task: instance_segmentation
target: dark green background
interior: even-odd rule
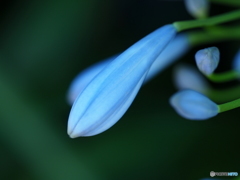
[[[39,180],[115,180],[177,179],[190,180],[209,177],[210,171],[223,172],[240,172],[239,163],[239,109],[224,113],[206,121],[192,121],[186,120],[177,115],[168,102],[169,97],[176,92],[172,82],[172,66],[142,88],[132,105],[119,122],[107,131],[97,136],[73,139],[69,138],[66,132],[68,115],[70,108],[66,102],[66,92],[71,81],[79,72],[93,63],[122,51],[144,36],[162,25],[171,23],[175,21],[193,19],[186,11],[182,1],[158,0],[106,0],[102,1],[92,0],[76,0],[70,1],[64,0],[22,1],[18,0],[12,1],[0,1],[0,148],[0,179]],[[238,41],[214,44],[219,47],[221,52],[220,70],[224,70],[230,67],[231,60],[239,46]],[[194,53],[205,45],[193,49],[180,60],[194,64]],[[212,15],[232,9],[221,6],[212,5]]]

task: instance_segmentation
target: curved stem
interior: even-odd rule
[[[237,87],[233,87],[225,89],[213,89],[211,88],[207,89],[205,94],[212,100],[219,103],[225,102],[230,100],[231,101],[236,99],[240,97],[240,86],[235,86]]]
[[[233,109],[240,107],[240,99],[239,99],[229,102],[219,105],[218,104],[219,109],[219,113],[227,111]]]
[[[206,26],[210,26],[214,25],[231,21],[235,20],[240,18],[240,10],[236,10],[228,13],[215,16],[206,19],[192,20],[186,21],[182,21],[174,22],[173,24],[179,33],[180,30],[181,31],[193,28],[203,27]]]
[[[226,40],[240,40],[240,26],[235,26],[231,27],[212,27],[207,29],[207,31],[203,31],[191,32],[188,34],[189,40],[191,45],[198,45],[215,42]]]
[[[237,71],[231,70],[233,71],[222,72],[224,73],[213,74],[206,76],[208,79],[214,82],[225,82],[237,79],[238,77],[239,79],[239,73]]]

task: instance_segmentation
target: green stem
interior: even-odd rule
[[[210,2],[221,4],[225,5],[240,6],[240,1],[238,0],[210,0]]]
[[[218,24],[227,22],[239,19],[240,17],[240,10],[236,10],[228,13],[215,16],[206,19],[192,20],[186,21],[182,21],[174,22],[173,24],[179,33],[180,30],[181,31],[193,28],[195,28],[207,26],[212,26]]]
[[[239,99],[229,102],[219,105],[218,104],[219,109],[219,113],[223,112],[236,108],[240,107],[240,99]]]
[[[191,32],[188,34],[189,40],[191,45],[197,45],[209,43],[221,41],[226,40],[240,40],[240,26],[234,26],[232,27],[212,27],[207,29],[207,31],[203,31]]]
[[[238,86],[234,87],[225,89],[218,90],[220,89],[211,89],[213,88],[207,89],[205,94],[212,100],[216,102],[220,103],[228,101],[231,101],[236,99],[240,97],[240,86]]]
[[[212,74],[207,76],[208,79],[214,82],[225,82],[237,79],[238,77],[239,79],[239,73],[237,71],[231,70],[233,71],[222,72],[224,73]]]

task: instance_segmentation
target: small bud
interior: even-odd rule
[[[210,87],[208,83],[199,71],[194,67],[190,65],[184,64],[179,64],[181,65],[177,65],[174,69],[174,83],[177,89],[181,90],[184,89],[189,89],[197,91],[201,93],[205,94]]]
[[[220,57],[220,53],[217,47],[209,47],[211,48],[206,48],[198,51],[195,55],[195,57],[196,63],[199,69],[203,74],[208,75],[212,74],[217,67],[219,62]]]
[[[191,90],[182,90],[173,95],[170,99],[170,103],[175,110],[176,110],[178,114],[187,119],[194,120],[203,120],[216,116],[219,112],[219,110],[218,105],[205,96],[195,91]]]
[[[195,18],[199,19],[204,18],[206,18],[208,15],[209,11],[209,7],[210,5],[208,0],[185,0],[185,5],[188,12],[190,14]]]
[[[240,49],[235,56],[233,61],[232,68],[236,71],[240,73]]]

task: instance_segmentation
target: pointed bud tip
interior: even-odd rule
[[[74,139],[78,137],[80,136],[71,135],[70,133],[69,137],[72,139]]]
[[[73,139],[74,138],[80,137],[76,135],[78,134],[73,133],[73,131],[75,130],[71,129],[70,128],[68,125],[67,133],[69,136],[69,137]]]
[[[68,133],[69,137],[73,139],[76,138],[80,137],[84,137],[84,135],[82,135],[82,132],[76,132],[75,129],[70,129],[72,130],[68,130],[67,135]]]

